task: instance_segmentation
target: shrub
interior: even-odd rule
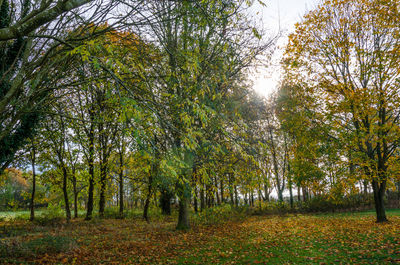
[[[228,204],[224,204],[222,205],[213,207],[205,209],[201,212],[196,213],[193,218],[193,222],[199,224],[217,224],[225,222],[231,220],[238,220],[243,218],[248,215],[251,210],[248,206],[244,206],[234,207]]]
[[[29,220],[30,217],[30,213],[19,213],[21,214],[17,214],[11,219],[16,220]]]
[[[121,216],[119,212],[119,208],[115,207],[109,207],[104,210],[104,218],[114,219],[118,219],[122,217]],[[126,214],[127,213],[123,214],[126,215]]]
[[[40,255],[52,253],[57,253],[66,252],[76,247],[76,241],[70,237],[46,235],[46,236],[28,241],[4,240],[0,242],[0,259],[23,258],[34,257]]]
[[[39,216],[35,218],[35,222],[40,225],[44,226],[57,224],[61,222],[65,219],[63,211],[60,205],[56,204],[54,205],[49,205],[45,211]]]
[[[310,212],[325,212],[330,211],[338,207],[337,206],[337,205],[326,197],[324,196],[316,196],[311,198],[302,204],[301,208],[303,211]]]

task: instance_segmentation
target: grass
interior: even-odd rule
[[[0,211],[0,220],[11,221],[9,220],[21,218],[24,219],[29,219],[30,213],[30,211],[28,210],[20,210],[16,211]],[[39,215],[44,211],[42,210],[37,210],[35,213],[35,215]]]
[[[340,263],[371,264],[400,263],[400,210],[389,210],[388,215],[390,223],[376,224],[374,212],[306,215],[262,216],[254,216],[233,221],[221,222],[215,225],[205,225],[195,221],[192,228],[189,232],[175,232],[176,217],[158,217],[149,224],[138,218],[120,220],[112,219],[95,219],[89,222],[78,219],[69,224],[60,224],[56,226],[39,226],[22,221],[0,223],[10,230],[15,229],[15,233],[0,232],[0,242],[6,242],[8,247],[19,246],[15,251],[8,249],[9,253],[25,253],[27,248],[38,249],[19,256],[0,255],[0,263],[87,264],[121,263],[126,264],[335,264]],[[45,244],[57,246],[48,249]]]

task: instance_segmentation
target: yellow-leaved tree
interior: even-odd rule
[[[299,91],[313,99],[313,105],[318,104],[319,117],[324,117],[319,121],[330,125],[330,135],[340,140],[343,144],[344,148],[353,152],[352,161],[356,166],[358,173],[347,177],[367,180],[372,186],[378,223],[387,221],[384,205],[384,195],[388,186],[398,178],[398,154],[400,135],[399,121],[400,109],[400,26],[399,0],[326,0],[313,11],[309,12],[301,23],[296,25],[296,31],[290,37],[284,62],[288,75]]]

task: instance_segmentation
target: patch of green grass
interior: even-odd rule
[[[24,217],[28,215],[29,217],[30,212],[28,211],[0,211],[0,220],[8,221],[19,217]]]
[[[369,210],[357,212],[350,212],[330,213],[325,213],[317,214],[314,216],[327,217],[336,217],[340,218],[347,217],[360,217],[375,216],[376,213],[374,209]],[[386,209],[386,214],[388,217],[395,216],[400,216],[400,209]]]
[[[23,219],[28,220],[30,216],[30,211],[28,210],[19,210],[15,211],[0,211],[0,220],[9,221],[14,219],[18,219],[23,220]],[[36,216],[40,216],[47,210],[45,209],[37,209],[39,210],[35,210],[35,218]]]
[[[208,262],[215,264],[332,264],[340,263],[351,264],[379,264],[400,262],[400,233],[400,214],[400,210],[389,210],[388,215],[391,222],[387,224],[375,224],[374,219],[374,212],[366,212],[350,214],[332,215],[290,215],[283,217],[256,217],[245,221],[240,231],[227,233],[225,237],[217,237],[196,249],[192,251],[182,251],[175,264],[203,264]]]

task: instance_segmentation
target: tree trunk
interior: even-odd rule
[[[231,174],[228,173],[228,183],[229,193],[231,204],[231,205],[235,205],[234,194],[234,190],[232,178]]]
[[[233,187],[230,187],[229,190],[230,200],[232,205],[235,205],[234,195],[233,191]]]
[[[239,203],[239,198],[236,184],[234,187],[235,195],[235,206],[238,207]]]
[[[106,184],[106,176],[107,172],[105,159],[104,161],[103,158],[100,167],[100,186],[99,205],[99,215],[102,219],[104,217],[105,203]]]
[[[179,202],[179,210],[178,223],[176,229],[179,230],[186,230],[190,229],[189,218],[189,212],[190,196],[190,192],[189,188],[187,184],[183,184],[181,188]]]
[[[87,213],[85,219],[86,220],[91,220],[94,206],[94,124],[91,120],[91,123],[89,134],[89,156],[88,160],[89,168],[89,183],[88,194],[87,209]],[[92,110],[90,113],[91,119],[92,120],[93,112]]]
[[[269,194],[270,196],[269,192],[268,185],[266,184],[264,184],[265,198],[266,201],[269,201]]]
[[[69,222],[71,218],[71,213],[69,203],[68,193],[67,188],[67,176],[68,178],[67,170],[65,166],[62,167],[63,175],[63,184],[62,188],[64,197],[65,206],[66,216],[67,222]]]
[[[301,201],[301,197],[300,186],[298,186],[297,189],[297,197],[299,203]]]
[[[195,193],[194,200],[194,209],[195,213],[198,213],[198,197],[197,199],[198,195],[197,185],[195,182],[194,187],[194,195]]]
[[[32,154],[32,189],[30,205],[30,221],[33,221],[34,219],[35,214],[34,211],[34,201],[36,189],[36,180],[35,163],[35,151],[33,147]]]
[[[146,222],[149,223],[148,211],[149,209],[151,197],[151,194],[148,193],[146,198],[143,210],[143,217]]]
[[[200,188],[200,211],[203,211],[205,208],[205,199],[204,186],[203,181],[201,181]]]
[[[220,189],[221,203],[224,203],[225,202],[224,197],[224,188],[223,179],[221,176],[220,183]]]
[[[143,210],[143,217],[146,222],[149,223],[148,211],[149,209],[152,193],[153,178],[154,168],[149,176],[148,181],[148,193],[145,202]]]
[[[124,198],[123,173],[123,152],[121,151],[119,155],[120,164],[119,179],[119,214],[121,218],[123,217],[124,213]]]
[[[220,200],[218,192],[218,184],[217,177],[214,178],[215,186],[215,193],[217,204],[218,205],[220,205]]]
[[[72,178],[73,184],[74,201],[74,218],[78,218],[78,197],[77,186],[77,182],[75,172],[75,170],[74,169],[72,173],[73,175],[73,180]]]
[[[290,197],[290,206],[292,210],[294,207],[293,192],[292,187],[293,189],[292,177],[290,165],[289,161],[288,164],[288,181]]]
[[[382,222],[386,222],[388,221],[386,216],[384,204],[384,197],[386,185],[386,181],[381,181],[383,182],[379,184],[376,180],[372,180],[372,184],[374,196],[374,200],[376,213],[377,221],[378,223]]]
[[[207,203],[207,207],[210,208],[212,207],[212,199],[213,199],[211,195],[211,194],[215,195],[211,192],[210,185],[206,185],[206,193]]]
[[[291,183],[289,187],[290,197],[290,206],[293,210],[294,207],[294,203],[293,194],[292,186]]]
[[[160,200],[160,204],[163,216],[164,215],[171,215],[171,204],[170,202],[173,195],[170,191],[166,189],[162,189],[161,194]]]
[[[182,179],[178,181],[177,188],[179,199],[179,210],[178,223],[176,229],[179,230],[186,230],[190,229],[189,218],[189,207],[191,196],[190,185],[187,183],[183,183]],[[182,175],[181,178],[185,178]]]
[[[400,181],[398,182],[397,183],[397,195],[399,201],[400,199]]]
[[[308,196],[307,192],[306,187],[303,186],[302,189],[303,197],[303,201],[306,202],[308,197]]]

